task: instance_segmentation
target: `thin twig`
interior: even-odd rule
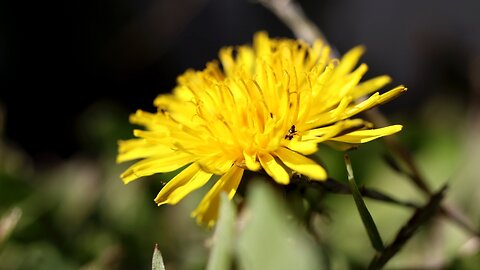
[[[441,201],[443,200],[445,191],[447,187],[443,186],[438,192],[434,194],[430,197],[430,201],[423,207],[417,210],[407,223],[401,228],[393,242],[384,249],[383,251],[376,254],[369,265],[368,269],[381,269],[405,244],[415,233],[418,229],[421,226],[433,218],[440,208]]]
[[[368,198],[375,200],[394,204],[410,208],[416,209],[420,207],[417,203],[407,201],[403,201],[392,197],[374,189],[361,186],[359,189],[362,196]],[[321,188],[331,193],[340,194],[346,194],[351,195],[351,190],[347,183],[341,182],[330,178],[325,181],[310,181],[309,185],[315,188]]]
[[[455,207],[450,203],[444,202],[441,208],[439,213],[448,220],[452,221],[458,226],[474,236],[480,238],[480,231],[476,230],[471,222],[459,209]],[[399,166],[394,159],[388,156],[384,156],[386,161],[395,171],[404,175],[409,178],[416,184],[416,179],[421,179],[418,174],[413,173],[415,172],[408,172]],[[423,186],[426,188],[425,193],[431,194],[429,187]],[[398,141],[394,141],[394,144],[397,144],[401,146]],[[412,165],[415,166],[415,164],[412,160]],[[389,139],[388,137],[384,139]],[[406,151],[406,149],[403,150]]]
[[[475,237],[476,237],[480,239],[480,233],[478,230],[474,229],[474,227],[471,223],[471,222],[462,212],[455,208],[453,208],[451,204],[444,203],[441,207],[440,210],[440,214],[446,218],[446,219],[455,221],[455,222],[458,226],[471,234]]]
[[[306,41],[310,43],[317,39],[320,39],[326,41],[325,37],[317,26],[307,18],[299,4],[294,1],[290,0],[258,0],[259,4],[260,3],[270,10],[292,30],[295,36]]]

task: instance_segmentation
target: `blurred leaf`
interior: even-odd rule
[[[472,238],[466,242],[457,252],[456,257],[446,269],[477,269],[480,264],[480,238]]]
[[[367,231],[370,240],[372,245],[377,251],[381,251],[384,249],[383,242],[377,228],[375,223],[367,208],[360,192],[355,182],[352,168],[348,154],[344,156],[348,175],[348,178],[352,194],[359,213],[363,223]]]
[[[123,249],[119,246],[114,245],[107,248],[101,251],[103,252],[98,252],[98,258],[82,267],[78,270],[97,270],[110,269],[108,270],[118,269],[120,265],[121,258],[123,255]]]
[[[128,234],[133,234],[138,230],[148,228],[148,218],[152,215],[151,211],[158,208],[152,203],[153,199],[146,194],[146,186],[147,182],[143,181],[134,182],[128,185],[123,184],[119,176],[121,172],[121,168],[117,165],[116,167],[107,168],[104,174],[104,190],[101,195],[98,208],[100,214],[107,222],[111,223],[110,227]]]
[[[115,155],[117,147],[117,141],[120,139],[125,139],[131,137],[131,127],[127,120],[129,113],[116,103],[106,100],[99,100],[93,104],[82,113],[76,123],[76,132],[78,139],[83,145],[83,151],[88,150],[95,154],[110,155]]]
[[[58,196],[59,203],[55,210],[53,218],[60,224],[64,224],[62,229],[65,233],[72,234],[77,232],[81,229],[91,216],[97,205],[101,191],[100,187],[103,181],[100,168],[95,162],[85,159],[77,158],[61,164],[50,176],[51,181],[56,181],[52,195]]]
[[[13,243],[6,246],[0,253],[0,269],[7,269],[28,270],[32,269],[39,270],[50,270],[55,269],[63,270],[78,269],[78,265],[72,262],[70,258],[63,256],[62,251],[55,247],[55,243],[51,241],[39,241],[37,242],[31,242],[23,244]]]
[[[15,207],[3,216],[0,220],[0,245],[7,240],[11,233],[14,229],[16,226],[22,215],[22,212],[20,208],[16,207]]]
[[[32,186],[30,182],[26,181],[21,177],[15,174],[13,175],[0,170],[0,207],[10,207],[17,204],[36,191]],[[8,210],[4,208],[3,210]]]
[[[152,270],[165,270],[165,268],[162,256],[157,244],[155,244],[153,256],[152,261]]]
[[[231,258],[233,251],[235,223],[236,214],[232,202],[228,198],[226,194],[222,193],[221,197],[220,214],[218,222],[215,230],[213,247],[211,252],[207,266],[207,270],[216,270],[231,269]]]
[[[262,269],[323,269],[321,259],[321,252],[317,247],[301,225],[292,219],[292,215],[287,212],[285,203],[273,193],[273,192],[266,184],[253,181],[247,194],[247,207],[242,213],[239,223],[243,225],[240,231],[237,250],[239,269],[247,269],[251,270]]]

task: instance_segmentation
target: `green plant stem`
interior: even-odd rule
[[[355,181],[351,164],[349,156],[345,153],[344,157],[347,170],[348,174],[348,179],[353,197],[359,213],[363,223],[367,231],[368,235],[373,247],[380,252],[384,250],[384,245],[375,223],[365,204],[358,188]]]

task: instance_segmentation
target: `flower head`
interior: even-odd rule
[[[212,225],[216,219],[220,193],[225,191],[232,199],[241,180],[244,170],[258,171],[263,169],[276,183],[289,184],[291,172],[299,173],[313,180],[324,180],[327,176],[325,169],[314,161],[305,156],[316,152],[318,143],[329,142],[359,144],[400,131],[403,126],[397,125],[374,129],[370,123],[352,116],[390,100],[406,90],[402,85],[383,94],[375,93],[363,101],[358,101],[362,96],[369,95],[390,82],[389,76],[382,76],[360,83],[361,78],[367,70],[365,63],[355,68],[364,48],[357,47],[348,52],[341,60],[331,58],[330,48],[318,40],[311,45],[298,40],[269,38],[265,32],[255,34],[253,46],[228,47],[221,49],[219,55],[220,61],[209,62],[203,71],[188,70],[178,78],[178,84],[171,94],[161,94],[153,101],[158,110],[155,114],[138,110],[129,120],[133,123],[145,126],[145,130],[134,130],[135,139],[119,142],[118,162],[142,158],[121,175],[126,184],[140,177],[185,168],[162,188],[155,200],[157,204],[175,204],[191,192],[207,183],[213,175],[221,175],[193,213],[198,222]]]

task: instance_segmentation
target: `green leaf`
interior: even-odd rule
[[[165,268],[162,256],[157,244],[155,244],[155,246],[152,261],[152,270],[165,270]]]
[[[22,215],[22,211],[20,208],[16,207],[10,210],[10,211],[0,218],[0,245],[5,241],[6,241],[16,226]]]
[[[268,185],[263,182],[257,181],[251,181],[247,195],[247,199],[246,206],[242,212],[239,219],[240,229],[238,238],[237,255],[239,265],[239,269],[257,270],[270,269],[300,269],[305,270],[312,269],[323,269],[322,258],[323,254],[319,248],[305,230],[304,226],[294,219],[292,214],[288,212],[284,201],[277,196]]]
[[[235,223],[236,213],[233,205],[225,193],[221,193],[221,197],[219,218],[215,230],[212,250],[207,265],[207,270],[218,270],[231,269],[232,257],[235,233]]]
[[[382,251],[384,248],[383,242],[373,219],[367,208],[360,192],[354,178],[353,171],[349,157],[346,153],[344,157],[348,175],[348,179],[353,197],[358,211],[360,215],[362,221],[365,227],[370,240],[373,247],[378,251]]]

